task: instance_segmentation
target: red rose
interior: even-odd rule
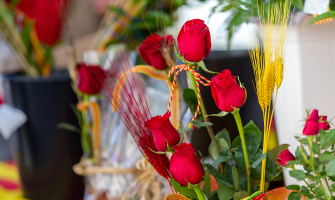
[[[185,23],[182,27],[178,35],[178,44],[179,50],[181,54],[187,61],[194,62],[198,62],[202,60],[209,55],[211,48],[211,39],[209,30],[207,26],[204,22],[203,20],[198,19],[194,19],[186,22]]]
[[[180,141],[180,136],[178,132],[172,125],[169,119],[169,118],[171,114],[169,111],[162,116],[159,115],[155,117],[153,117],[149,120],[145,122],[145,127],[149,129],[153,135],[154,142],[156,147],[158,150],[163,152],[166,150],[167,146],[167,141],[170,147],[178,144]]]
[[[195,155],[194,150],[196,150],[192,147],[192,143],[189,144],[183,143],[181,145],[175,146],[173,147],[175,151],[176,152],[172,154],[172,156],[170,160],[170,165],[169,169],[170,173],[174,179],[182,185],[187,186],[189,182],[190,183],[193,184],[197,184],[203,180],[204,172],[202,165],[199,158]]]
[[[105,71],[99,66],[88,66],[84,64],[78,64],[77,66],[78,74],[79,74],[77,82],[77,86],[80,91],[87,94],[96,94],[100,92],[102,88],[105,76]]]
[[[62,19],[64,15],[66,5],[71,1],[69,0],[48,0],[50,1],[42,0],[21,0],[17,7],[27,15],[32,18],[36,21],[35,26],[37,35],[39,39],[49,45],[54,44],[59,38],[61,33]]]
[[[235,109],[233,108],[238,108],[242,106],[244,104],[246,97],[244,89],[239,86],[236,81],[236,76],[232,76],[230,71],[228,70],[224,70],[219,74],[213,77],[210,82],[212,94],[214,100],[218,108],[223,111],[227,112],[231,112]]]
[[[156,34],[152,34],[152,35],[147,37],[139,48],[139,52],[141,57],[147,64],[152,66],[157,69],[162,70],[167,69],[168,67],[167,62],[164,58],[162,52],[162,48],[165,47],[169,48],[173,48],[173,38],[170,34],[165,37],[160,37],[160,36]]]
[[[330,125],[327,120],[327,116],[320,116],[321,123],[320,121],[319,124],[319,131],[321,129],[325,130],[329,130],[330,129]]]
[[[319,119],[318,110],[314,109],[310,115],[309,116],[306,122],[305,126],[303,130],[303,134],[308,136],[313,135],[317,135],[319,130],[319,125],[318,121]]]
[[[295,156],[287,149],[283,151],[282,151],[280,155],[279,156],[278,155],[279,159],[277,159],[277,162],[281,165],[285,167],[289,165],[285,162],[295,160]]]

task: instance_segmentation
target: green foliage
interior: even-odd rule
[[[204,182],[204,187],[203,187],[205,190],[205,194],[207,195],[208,199],[211,199],[211,179],[210,174],[207,169],[205,172],[204,180],[205,184]]]
[[[211,126],[214,125],[210,122],[203,122],[198,119],[194,119],[196,120],[192,120],[191,122],[194,126],[198,128]]]
[[[183,89],[183,98],[185,102],[189,107],[191,112],[194,114],[195,114],[197,108],[198,102],[197,96],[194,90],[189,88],[185,88],[187,89]]]
[[[217,192],[220,200],[223,200],[230,199],[234,198],[235,189],[231,187],[227,187],[222,185],[219,185]]]
[[[233,188],[234,186],[227,181],[225,177],[221,174],[211,165],[207,163],[208,164],[204,164],[204,165],[208,170],[210,174],[214,177],[218,184],[226,187],[230,187]]]
[[[57,128],[61,128],[71,131],[76,132],[80,134],[81,134],[81,130],[77,127],[71,124],[65,123],[59,123],[57,126]]]
[[[306,26],[307,26],[321,20],[328,18],[335,18],[335,11],[329,11],[324,13],[320,15],[319,15],[316,17],[315,17],[306,24]]]
[[[247,192],[245,191],[239,191],[241,192],[236,192],[234,195],[234,196],[233,200],[240,200],[245,198],[249,196]]]
[[[185,195],[186,196],[191,198],[195,198],[196,200],[197,196],[194,190],[193,189],[189,189],[187,186],[183,186],[178,183],[178,182],[173,179],[169,181],[171,182],[170,183],[175,190],[181,194]]]
[[[163,0],[132,0],[133,6],[139,8],[131,11],[133,12],[129,14],[129,10],[125,10],[122,8],[113,6],[109,7],[109,11],[117,14],[118,18],[110,23],[114,23],[123,18],[127,20],[128,24],[118,31],[118,34],[113,36],[105,45],[106,47],[113,44],[122,42],[126,44],[129,49],[134,49],[148,36],[153,33],[163,31],[165,28],[173,25],[173,23],[176,19],[173,14],[177,8],[185,4],[186,0],[173,0],[169,1]]]

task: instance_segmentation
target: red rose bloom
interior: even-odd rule
[[[186,22],[185,23],[182,27],[178,35],[178,44],[179,50],[181,54],[187,61],[194,62],[198,62],[202,60],[209,55],[211,48],[211,38],[209,30],[207,26],[204,22],[203,20],[198,19],[194,19]]]
[[[77,86],[80,91],[87,94],[97,94],[101,91],[103,84],[105,76],[105,71],[99,66],[88,66],[84,64],[78,64],[77,66],[78,74],[79,74],[77,82]]]
[[[239,86],[236,81],[236,76],[232,76],[230,71],[228,70],[224,70],[219,74],[213,77],[210,82],[212,94],[214,100],[216,104],[219,109],[225,112],[231,112],[235,109],[233,108],[238,108],[242,106],[244,104],[246,96],[245,93],[244,89]]]
[[[62,23],[62,19],[65,12],[65,8],[70,1],[71,0],[21,0],[17,6],[18,8],[31,18],[32,18],[36,21],[35,26],[37,35],[39,39],[49,45],[53,44],[59,39],[61,32],[60,34]]]
[[[321,129],[325,130],[329,130],[330,129],[330,125],[327,120],[327,116],[320,116],[321,123],[320,121],[319,124],[319,131]]]
[[[152,133],[155,145],[158,150],[163,152],[166,150],[167,146],[167,141],[170,147],[178,144],[181,138],[178,132],[172,125],[169,119],[169,118],[171,114],[169,111],[162,116],[159,115],[155,117],[153,117],[149,120],[145,122],[145,127],[149,129]]]
[[[313,135],[317,135],[319,130],[319,125],[318,121],[319,119],[318,110],[314,109],[310,115],[309,116],[306,122],[305,126],[303,130],[303,134],[308,136]]]
[[[165,37],[160,37],[160,36],[156,34],[152,34],[152,35],[147,37],[139,48],[139,52],[141,57],[147,64],[152,66],[157,69],[162,70],[167,69],[168,67],[167,63],[162,54],[162,47],[172,48],[173,46],[173,38],[170,34]]]
[[[170,173],[175,180],[181,184],[181,185],[186,186],[190,183],[193,184],[197,184],[203,180],[204,172],[202,165],[199,158],[195,155],[194,150],[196,150],[192,147],[192,143],[189,144],[183,143],[181,145],[175,146],[173,147],[175,151],[176,152],[172,154],[172,156],[170,160],[170,165],[169,169]]]
[[[287,149],[283,151],[282,151],[280,155],[279,156],[278,155],[279,159],[277,159],[277,162],[281,165],[285,167],[289,165],[285,162],[295,160],[295,156]]]

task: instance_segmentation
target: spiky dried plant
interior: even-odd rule
[[[267,10],[263,7],[259,9],[259,24],[260,35],[256,35],[256,43],[254,44],[254,48],[249,50],[249,52],[253,67],[255,76],[255,87],[259,103],[263,113],[264,127],[263,149],[263,153],[267,152],[270,131],[273,114],[273,110],[276,102],[278,91],[282,83],[284,72],[284,62],[286,38],[287,29],[290,16],[290,9],[292,2],[291,0],[287,0],[281,3],[269,5]],[[262,162],[262,172],[261,177],[260,190],[264,192],[266,162],[266,158]],[[276,91],[275,95],[274,106],[271,108],[271,101],[273,92]],[[263,44],[257,40],[258,38],[262,38]],[[250,39],[254,39],[252,35]]]
[[[104,90],[103,94],[108,100],[111,106],[116,105],[120,106],[115,110],[130,133],[140,151],[148,161],[157,171],[160,175],[169,180],[169,174],[168,170],[169,166],[169,161],[165,154],[158,154],[151,151],[151,150],[158,151],[155,146],[152,134],[144,125],[147,120],[151,118],[151,114],[147,102],[144,89],[144,85],[138,73],[127,73],[131,68],[128,57],[125,53],[120,53],[115,56],[113,62],[111,62],[111,66],[106,73],[106,78],[104,84]],[[121,78],[123,82],[122,86],[117,95],[113,95],[115,86],[120,80]]]

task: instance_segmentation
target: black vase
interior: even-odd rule
[[[80,135],[65,129],[56,128],[59,123],[64,122],[78,126],[78,122],[76,116],[71,108],[71,104],[76,105],[78,100],[71,87],[71,79],[66,71],[55,71],[49,78],[33,78],[21,75],[12,75],[4,77],[4,85],[6,101],[8,104],[21,110],[26,114],[28,119],[26,123],[15,132],[10,139],[10,144],[12,151],[14,160],[18,166],[23,194],[25,198],[36,200],[63,200],[82,199],[84,194],[84,184],[83,177],[76,175],[73,171],[72,166],[79,162],[82,155],[80,139]]]

